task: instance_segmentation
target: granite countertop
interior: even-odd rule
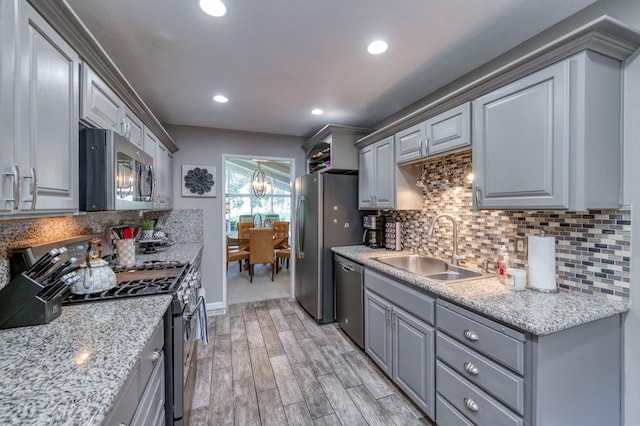
[[[0,424],[13,424],[100,425],[120,390],[170,303],[171,295],[158,295],[62,307],[62,315],[48,324],[4,330],[0,331]]]
[[[494,277],[455,283],[441,283],[385,264],[373,259],[377,257],[404,254],[409,252],[392,252],[382,249],[373,249],[360,245],[331,248],[334,252],[368,267],[399,279],[409,284],[426,290],[438,296],[535,335],[543,336],[599,319],[626,312],[628,308],[626,303],[614,301],[601,296],[588,295],[572,291],[561,291],[557,293],[544,293],[528,290],[521,292],[515,292],[503,285]]]

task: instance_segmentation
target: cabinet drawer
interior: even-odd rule
[[[524,415],[524,380],[520,377],[448,337],[443,332],[438,332],[436,339],[436,348],[437,357],[462,376],[487,391],[520,414]]]
[[[524,347],[525,335],[521,333],[487,319],[474,314],[450,303],[439,300],[437,307],[437,327],[466,345],[479,351],[519,373],[524,375]]]
[[[155,329],[149,341],[143,350],[140,359],[140,379],[141,389],[143,389],[150,377],[155,365],[158,363],[163,354],[164,340],[164,321],[160,320]]]
[[[475,426],[471,422],[446,401],[440,394],[436,394],[436,420],[438,424],[448,426]]]
[[[434,325],[435,307],[435,299],[426,294],[412,288],[410,286],[399,283],[392,279],[369,269],[365,269],[365,288],[366,288],[382,296],[387,300],[427,322]]]
[[[523,419],[519,417],[481,390],[461,377],[441,362],[437,360],[436,367],[436,375],[437,391],[454,407],[470,419],[476,424],[483,425],[495,425],[514,426],[523,425]]]

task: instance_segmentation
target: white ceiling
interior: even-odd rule
[[[221,18],[210,17],[200,10],[196,0],[66,0],[162,123],[199,126],[302,136],[309,136],[328,123],[368,127],[407,106],[590,4],[596,0],[224,0],[229,13]],[[380,37],[389,43],[389,51],[374,57],[366,52],[367,42]],[[231,99],[227,104],[214,103],[211,98],[219,92]],[[311,116],[310,109],[321,106],[325,111],[324,116]]]

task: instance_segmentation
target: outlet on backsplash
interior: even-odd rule
[[[541,229],[556,237],[556,255],[557,281],[560,288],[592,294],[600,294],[619,300],[627,301],[629,296],[629,275],[631,246],[631,215],[630,206],[616,210],[592,210],[588,212],[472,210],[472,183],[466,180],[465,176],[471,163],[471,152],[444,156],[438,160],[424,163],[426,182],[423,192],[423,209],[411,211],[393,211],[386,213],[403,224],[402,236],[406,248],[416,247],[422,249],[425,254],[447,260],[452,256],[452,226],[447,220],[439,223],[430,239],[426,237],[426,231],[436,215],[445,213],[454,217],[458,227],[458,253],[466,257],[466,266],[481,269],[485,260],[490,258],[490,272],[495,268],[494,261],[501,246],[506,245],[512,254],[511,259],[514,267],[521,268],[528,262],[526,236],[538,234]],[[442,183],[442,171],[446,168],[448,184]]]

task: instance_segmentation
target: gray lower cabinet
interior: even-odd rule
[[[163,320],[161,320],[156,327],[153,334],[133,369],[119,393],[116,400],[107,414],[103,424],[108,425],[138,425],[161,426],[165,424],[165,384],[163,348],[164,344],[164,333]]]
[[[436,308],[436,335],[436,422],[443,425],[530,425],[534,426],[557,425],[621,425],[622,372],[621,368],[622,342],[621,316],[617,315],[544,336],[535,336],[516,330],[443,300],[438,300]]]
[[[411,288],[377,272],[365,269],[365,351],[384,372],[430,417],[434,418],[434,344],[435,332],[432,325],[434,298]],[[431,317],[431,323],[427,322]]]

